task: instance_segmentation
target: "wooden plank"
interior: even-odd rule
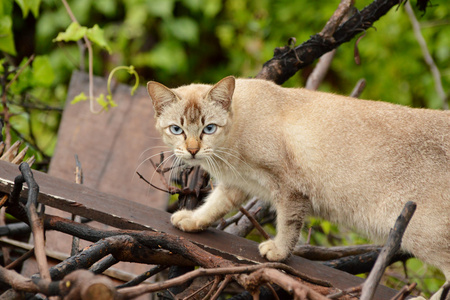
[[[219,230],[209,229],[200,233],[187,233],[179,231],[170,224],[170,214],[138,203],[134,203],[113,195],[109,195],[91,188],[79,185],[35,171],[34,176],[40,188],[39,202],[58,209],[96,220],[108,225],[124,229],[150,230],[163,232],[184,237],[207,250],[237,262],[242,261],[264,262],[265,260],[260,257],[257,248],[257,243],[246,239],[234,236]],[[344,289],[360,284],[363,280],[350,274],[330,268],[315,262],[298,257],[293,257],[288,260],[287,264],[300,271],[313,277],[322,279],[330,282],[337,288]],[[6,162],[0,162],[0,192],[10,192],[15,177],[20,174],[17,166]],[[397,291],[380,285],[374,299],[391,299]]]

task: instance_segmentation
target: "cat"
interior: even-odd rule
[[[282,261],[287,259],[297,242],[306,215],[313,214],[337,223],[356,228],[375,241],[384,242],[406,202],[411,200],[417,203],[417,209],[404,235],[402,247],[420,259],[441,269],[449,281],[450,276],[450,114],[445,111],[411,108],[379,101],[369,101],[299,88],[283,88],[269,81],[257,79],[239,79],[229,76],[214,85],[193,84],[170,89],[157,82],[148,82],[147,89],[155,110],[156,125],[165,143],[173,149],[176,159],[192,166],[200,166],[220,182],[201,206],[192,211],[180,210],[172,215],[171,222],[182,231],[193,232],[203,230],[251,197],[256,196],[272,203],[277,212],[277,236],[273,239],[259,244],[259,253],[269,261]]]

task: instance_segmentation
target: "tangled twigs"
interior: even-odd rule
[[[274,283],[281,287],[288,292],[294,296],[294,299],[326,300],[328,298],[322,295],[308,287],[300,282],[289,276],[274,269],[267,268],[263,268],[258,270],[247,276],[243,276],[244,278],[244,283],[250,290],[253,286],[253,294],[258,293],[258,287],[263,284],[268,283]]]
[[[281,263],[265,263],[267,264],[224,267],[213,268],[209,269],[200,268],[182,275],[178,277],[161,282],[147,285],[142,285],[129,288],[125,288],[119,291],[119,294],[126,299],[130,299],[147,293],[157,291],[178,285],[201,276],[208,276],[252,273],[249,275],[235,277],[236,280],[247,289],[254,291],[260,286],[266,283],[271,282],[275,283],[287,291],[293,294],[296,298],[306,291],[308,296],[313,300],[318,299],[323,300],[327,298],[310,289],[303,285],[298,281],[276,269],[281,269],[296,274],[297,272],[291,268]],[[311,295],[316,296],[314,299]]]

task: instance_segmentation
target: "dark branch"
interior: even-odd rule
[[[351,40],[358,34],[373,26],[373,23],[388,12],[392,7],[401,3],[403,1],[395,0],[376,0],[361,11],[358,11],[339,27],[329,39],[320,34],[316,34],[307,41],[294,49],[288,47],[276,48],[274,52],[274,57],[265,63],[261,71],[257,74],[256,78],[271,80],[278,84],[282,84],[291,77],[299,70],[311,64],[324,54]]]

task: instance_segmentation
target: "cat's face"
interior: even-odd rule
[[[193,85],[185,86],[172,90],[156,82],[149,82],[147,86],[155,110],[156,122],[156,127],[160,132],[165,143],[172,148],[177,158],[182,160],[190,165],[213,164],[214,160],[220,159],[219,149],[224,143],[231,119],[231,100],[234,90],[235,78],[228,76],[212,87],[207,85]]]

